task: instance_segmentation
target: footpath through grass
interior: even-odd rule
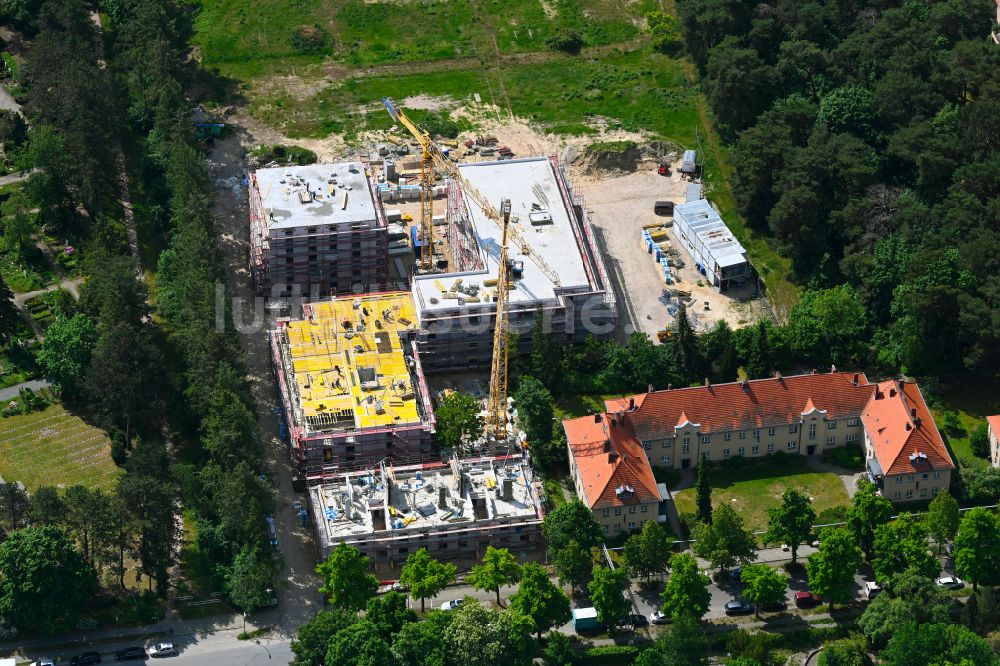
[[[111,489],[121,472],[111,459],[110,440],[105,432],[86,423],[78,417],[70,413],[61,405],[51,405],[43,411],[0,419],[0,474],[7,483],[21,481],[31,493],[40,486],[67,486],[79,484],[93,488]]]
[[[786,488],[795,488],[811,498],[814,511],[818,514],[826,509],[839,506],[850,506],[850,501],[842,481],[836,474],[812,471],[808,466],[806,458],[801,456],[765,456],[742,467],[730,466],[712,469],[708,475],[712,489],[712,502],[715,507],[727,503],[743,517],[748,529],[755,531],[767,529],[767,510],[780,506],[782,495]],[[679,515],[696,513],[696,490],[692,487],[673,494]]]

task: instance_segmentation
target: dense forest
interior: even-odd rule
[[[993,0],[819,1],[680,0],[677,4],[687,52],[698,67],[720,133],[732,144],[733,192],[739,212],[753,226],[769,235],[791,257],[797,281],[816,292],[847,284],[841,300],[862,305],[863,319],[845,324],[861,327],[859,340],[870,348],[870,367],[945,378],[963,371],[994,379],[1000,366],[1000,153],[1000,48],[989,38],[996,10]],[[818,297],[807,290],[804,301]]]
[[[62,401],[110,432],[114,458],[125,470],[111,494],[77,488],[60,493],[46,487],[10,505],[1,551],[44,546],[58,562],[61,550],[83,548],[73,603],[49,604],[52,596],[65,596],[54,578],[31,595],[51,610],[26,615],[14,586],[0,583],[0,615],[22,629],[51,631],[69,626],[94,608],[89,592],[101,581],[111,596],[124,586],[123,567],[134,561],[164,597],[171,568],[177,564],[180,507],[196,532],[202,572],[242,610],[255,610],[271,601],[276,560],[267,536],[266,516],[273,511],[273,488],[264,473],[266,448],[257,425],[244,358],[233,333],[215,331],[214,288],[224,278],[213,235],[212,198],[203,153],[196,140],[184,91],[195,74],[186,59],[190,8],[162,0],[111,0],[96,7],[83,0],[26,1],[0,5],[7,19],[33,39],[20,80],[29,129],[18,148],[20,159],[36,169],[23,187],[37,227],[81,246],[83,282],[78,303],[65,291],[38,355],[38,364],[55,383]],[[130,211],[134,212],[139,247],[129,243]],[[67,503],[79,506],[62,516]]]

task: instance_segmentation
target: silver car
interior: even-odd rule
[[[148,651],[150,656],[156,658],[160,657],[175,656],[179,653],[173,643],[165,642],[154,644]]]

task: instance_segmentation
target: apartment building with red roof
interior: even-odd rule
[[[865,452],[869,477],[879,488],[882,494],[894,502],[927,500],[949,487],[954,463],[934,422],[929,409],[916,383],[899,380],[878,383],[861,416],[865,431]]]
[[[578,497],[589,507],[605,533],[610,535],[638,529],[649,520],[666,521],[666,514],[660,510],[666,493],[661,493],[656,482],[648,459],[641,445],[628,425],[621,423],[615,415],[598,414],[564,421],[568,441],[570,470]]]
[[[1000,467],[1000,415],[993,415],[987,417],[988,434],[990,446],[990,460],[993,467]]]
[[[677,469],[692,468],[702,456],[717,463],[737,456],[758,457],[780,452],[811,457],[831,448],[849,445],[861,446],[868,460],[868,476],[895,503],[927,498],[948,487],[954,465],[917,386],[911,382],[870,383],[864,373],[842,372],[832,371],[766,379],[657,391],[607,401],[604,416],[565,421],[571,468],[577,481],[578,494],[595,509],[595,489],[613,473],[611,453],[617,448],[643,452],[649,465]],[[603,458],[591,456],[595,446],[608,449]],[[598,520],[605,516],[602,505]]]

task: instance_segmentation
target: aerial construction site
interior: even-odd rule
[[[250,176],[251,271],[260,294],[273,297],[305,296],[303,308],[279,319],[270,334],[272,356],[288,426],[292,457],[310,491],[310,502],[321,551],[345,540],[359,546],[380,563],[397,562],[421,538],[452,544],[445,557],[475,556],[483,539],[500,539],[497,525],[518,524],[516,543],[524,549],[535,544],[540,511],[530,469],[531,448],[515,425],[516,406],[507,394],[508,358],[528,352],[538,320],[550,334],[578,343],[590,336],[606,339],[620,332],[618,290],[607,267],[607,251],[594,229],[587,204],[555,155],[516,156],[487,137],[444,147],[411,121],[393,100],[384,100],[393,121],[409,131],[414,143],[387,144],[338,163],[262,168]],[[442,452],[435,442],[435,408],[426,376],[472,372],[488,373],[488,391],[481,403],[484,431],[458,450]],[[704,200],[687,203],[692,221],[684,225],[676,241],[687,242],[697,267],[718,291],[745,284],[745,255],[722,224],[704,214]],[[668,284],[676,262],[658,267],[659,255],[648,258],[648,269]],[[669,223],[644,224],[634,242],[666,232]],[[696,249],[689,241],[714,234]],[[671,243],[658,241],[657,252]],[[648,238],[646,254],[655,254]]]

